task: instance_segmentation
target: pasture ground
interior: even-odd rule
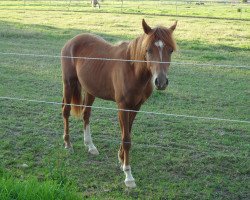
[[[36,180],[42,184],[53,186],[57,184],[64,190],[67,185],[72,196],[76,193],[79,198],[101,199],[250,199],[250,161],[249,157],[250,139],[250,123],[209,120],[147,114],[138,114],[133,127],[131,164],[133,173],[138,187],[133,190],[127,190],[124,185],[124,175],[117,162],[117,152],[120,141],[120,130],[116,111],[97,109],[92,109],[91,128],[94,141],[100,152],[98,156],[89,156],[83,144],[82,121],[71,117],[70,130],[75,152],[72,154],[63,148],[61,106],[23,101],[15,101],[0,99],[0,173],[0,192],[3,193],[7,173],[21,184]],[[77,6],[77,2],[73,1],[69,9],[59,1],[0,1],[0,52],[10,52],[59,56],[62,47],[67,40],[80,33],[85,32],[97,34],[114,43],[124,40],[131,40],[142,33],[141,22],[143,17],[152,26],[160,24],[168,26],[178,19],[178,24],[175,36],[180,50],[173,55],[173,62],[212,64],[207,66],[175,64],[171,65],[169,88],[163,92],[155,91],[148,101],[142,106],[141,110],[168,113],[249,121],[249,92],[250,70],[245,68],[236,68],[236,66],[249,66],[250,56],[250,20],[249,6],[242,4],[243,11],[240,17],[238,12],[226,12],[237,8],[233,5],[204,5],[214,10],[210,17],[206,8],[191,4],[189,10],[186,4],[180,4],[178,8],[181,16],[174,16],[175,10],[164,4],[155,6],[154,2],[147,1],[148,8],[134,7],[134,3],[125,1],[122,13],[119,7],[111,7],[112,2],[104,1],[101,10]],[[29,99],[61,102],[62,90],[60,58],[8,55],[0,54],[0,97],[4,96]],[[93,105],[116,108],[114,103],[97,99]],[[232,67],[215,67],[214,63],[234,66]],[[168,11],[173,16],[164,16]],[[182,17],[192,15],[196,17]]]

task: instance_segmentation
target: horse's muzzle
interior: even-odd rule
[[[169,82],[167,78],[156,78],[154,82],[155,86],[157,90],[165,90],[168,85]]]

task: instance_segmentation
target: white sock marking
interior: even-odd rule
[[[94,144],[93,144],[91,135],[90,131],[90,127],[91,126],[87,125],[84,131],[84,141],[85,145],[89,148],[88,152],[89,150],[89,153],[94,154],[99,154],[98,150],[97,149]]]
[[[131,168],[129,164],[128,166],[123,165],[123,170],[126,176],[126,180],[129,181],[134,181],[134,179],[131,172]]]
[[[124,181],[127,187],[136,187],[135,181],[132,175],[131,170],[131,169],[130,165],[127,166],[123,165],[123,170],[125,174],[126,178],[125,177],[125,181]]]

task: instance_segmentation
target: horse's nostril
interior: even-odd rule
[[[159,82],[157,77],[155,80],[155,85],[158,86],[159,86]]]
[[[169,80],[167,78],[166,80],[166,85],[170,84],[169,83]]]

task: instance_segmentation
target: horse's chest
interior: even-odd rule
[[[129,91],[125,97],[126,101],[129,105],[133,105],[136,106],[140,104],[142,104],[149,98],[152,93],[152,88],[151,84],[150,84],[145,87],[140,88],[140,87],[137,88],[133,90]]]

